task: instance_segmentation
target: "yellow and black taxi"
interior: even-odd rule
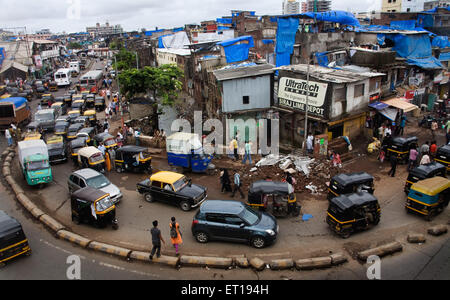
[[[445,145],[443,146],[438,148],[437,153],[436,151],[436,156],[434,160],[439,163],[444,164],[442,165],[446,166],[447,173],[450,174],[450,145]]]
[[[96,126],[97,122],[96,111],[94,110],[86,110],[83,114],[83,116],[85,116],[89,117],[90,126]]]
[[[94,142],[94,140],[93,138],[95,134],[95,128],[93,127],[83,127],[85,128],[81,128],[76,135],[76,138],[82,137],[85,138],[87,145],[92,146],[93,146]]]
[[[4,265],[7,262],[16,257],[23,255],[31,255],[31,249],[22,227],[20,223],[14,218],[6,214],[4,211],[0,210],[0,265]]]
[[[69,125],[70,127],[70,123],[65,121],[57,121],[55,124],[55,129],[54,133],[57,135],[59,135],[65,137],[67,136]]]
[[[438,176],[446,177],[446,168],[443,164],[436,162],[431,162],[431,163],[420,165],[414,168],[409,172],[405,185],[404,190],[407,195],[410,189],[411,185],[421,180]]]
[[[417,147],[418,142],[418,138],[415,136],[411,136],[409,137],[395,137],[385,138],[383,141],[382,148],[385,149],[386,158],[388,158],[392,155],[396,155],[399,163],[407,163],[409,159],[409,150],[413,147]]]
[[[64,94],[63,99],[64,97],[64,101],[67,107],[70,107],[72,102],[72,95],[70,94]]]
[[[82,114],[84,112],[85,108],[85,100],[83,99],[78,100],[77,98],[77,100],[73,100],[71,106],[71,110],[79,110],[80,114]]]
[[[71,194],[71,213],[72,221],[78,224],[85,223],[93,225],[100,228],[106,227],[110,223],[113,229],[118,230],[118,222],[116,216],[116,209],[115,205],[111,199],[110,194],[98,189],[88,186],[77,190]]]
[[[152,168],[151,163],[152,157],[148,152],[148,148],[131,145],[126,145],[121,147],[116,150],[115,163],[116,171],[120,173],[123,172],[145,172],[152,175]]]
[[[49,91],[52,92],[57,92],[58,90],[58,86],[56,82],[54,81],[50,81],[49,84]]]
[[[74,110],[70,110],[68,113],[69,118],[69,122],[71,122],[72,124],[73,120],[74,120],[80,116],[81,114],[79,110],[80,109],[76,109]]]
[[[193,184],[190,179],[186,178],[183,174],[167,171],[162,171],[154,174],[147,179],[137,184],[137,191],[144,196],[144,200],[148,202],[158,201],[178,206],[184,211],[188,211],[201,205],[207,198],[207,188],[199,185]]]
[[[345,174],[343,173],[333,176],[330,181],[328,189],[328,194],[327,198],[330,200],[335,197],[345,194],[355,193],[361,191],[365,191],[374,194],[374,177],[366,172],[357,172],[355,173],[351,173]]]
[[[67,160],[67,149],[65,140],[63,136],[54,134],[46,137],[45,140],[47,146],[49,157],[49,161],[51,164],[68,161]]]
[[[412,185],[409,191],[405,207],[408,213],[416,213],[422,215],[426,220],[431,221],[436,215],[444,210],[448,205],[450,198],[450,180],[440,176],[429,178],[417,182]]]
[[[286,182],[281,182],[264,180],[260,180],[252,183],[249,188],[248,195],[248,205],[253,208],[271,213],[273,216],[277,217],[290,215],[295,216],[299,216],[301,208],[297,201],[293,186]]]
[[[51,108],[55,110],[58,114],[59,115],[65,115],[67,112],[67,107],[65,103],[66,102],[56,102],[52,104]]]
[[[34,140],[38,140],[42,139],[42,136],[40,132],[26,132],[24,135],[24,136],[23,140],[25,141]]]
[[[331,230],[333,231],[343,238],[348,238],[353,233],[359,231],[366,230],[378,224],[380,220],[381,212],[380,206],[376,197],[370,193],[364,192],[348,194],[332,198],[329,203],[326,220]]]
[[[67,134],[67,138],[68,140],[72,140],[76,138],[77,133],[83,128],[84,128],[84,125],[81,123],[74,123],[69,126]]]
[[[47,94],[43,94],[41,99],[40,103],[43,108],[49,108],[54,102],[54,98],[52,94],[50,93],[45,93]]]

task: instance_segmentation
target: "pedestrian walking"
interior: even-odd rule
[[[234,196],[237,190],[240,194],[242,199],[244,199],[245,198],[243,193],[241,189],[241,186],[240,175],[237,170],[234,170],[235,174],[234,175],[234,188],[231,197],[235,197]]]
[[[39,102],[37,109],[38,111],[42,110],[42,107],[40,103]]]
[[[112,101],[114,102],[111,102],[111,109],[114,113],[116,115],[117,114],[116,109],[116,102]]]
[[[406,114],[403,114],[401,118],[400,124],[399,135],[403,135],[404,133],[404,128],[406,125],[407,119]]]
[[[249,160],[249,164],[252,165],[251,152],[251,145],[247,139],[244,146],[244,158],[242,162],[244,164],[246,164],[247,159]]]
[[[97,147],[99,151],[100,150],[102,153],[104,157],[105,155],[106,148],[103,143],[101,144]]]
[[[433,120],[431,126],[431,130],[433,139],[437,138],[436,137],[436,132],[438,128],[438,124],[437,124],[436,120]]]
[[[237,137],[236,137],[231,141],[232,149],[233,149],[234,159],[237,160],[239,159],[238,152],[238,144]]]
[[[140,134],[141,134],[139,130],[140,129],[136,129],[134,132],[134,135],[136,146],[139,146],[140,144]]]
[[[180,230],[180,226],[176,221],[175,217],[172,217],[171,219],[170,228],[170,232],[171,242],[176,252],[176,256],[180,255],[179,254],[179,245],[181,245],[183,241],[182,240],[182,234]]]
[[[232,191],[231,186],[230,187],[231,182],[229,177],[228,170],[223,168],[220,174],[221,189],[221,193],[230,192]]]
[[[154,227],[150,230],[151,234],[153,247],[149,256],[149,259],[152,260],[156,252],[156,255],[158,259],[161,255],[161,243],[162,241],[165,245],[165,241],[162,237],[161,232],[158,228],[158,221],[156,220],[152,222],[153,226]]]
[[[407,170],[409,171],[416,166],[417,161],[418,153],[417,149],[414,147],[413,146],[410,150],[409,157],[409,161]]]
[[[12,146],[13,144],[13,139],[12,137],[9,129],[6,129],[5,132],[5,138],[6,138],[8,143],[8,147]]]
[[[390,154],[390,160],[391,168],[389,172],[388,173],[391,177],[395,177],[395,175],[397,164],[397,155],[392,154],[391,156]]]
[[[314,138],[312,134],[310,133],[307,137],[306,144],[307,148],[307,152],[308,154],[312,154],[313,152],[313,146]]]

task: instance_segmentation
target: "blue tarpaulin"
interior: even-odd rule
[[[434,37],[431,43],[432,47],[434,47],[445,48],[450,47],[450,42],[447,36],[437,36],[435,37]]]
[[[290,65],[290,56],[293,52],[293,48],[295,41],[295,36],[298,29],[299,23],[299,18],[280,18],[278,21],[277,35],[276,40],[276,65],[277,67],[286,65]]]
[[[274,44],[274,40],[272,39],[264,39],[262,40],[263,44]]]
[[[165,48],[163,41],[163,37],[170,36],[172,35],[170,34],[166,35],[163,35],[158,38],[158,48]]]
[[[13,103],[16,108],[18,108],[27,103],[27,99],[22,97],[11,97],[3,99],[2,100],[1,98],[0,103]]]
[[[216,21],[217,23],[224,24],[232,24],[232,18],[217,18]]]
[[[378,110],[381,110],[389,106],[389,105],[382,102],[375,101],[377,102],[370,103],[368,106]]]
[[[219,26],[218,25],[217,30],[231,30],[232,28],[224,26]]]
[[[450,61],[450,52],[446,52],[448,53],[441,53],[439,57],[439,60],[442,61]]]
[[[403,20],[399,21],[391,21],[390,24],[391,29],[404,30],[414,30],[416,26],[416,20]]]
[[[182,31],[185,29],[182,27],[178,27],[180,28],[175,28],[171,31],[175,32],[173,33]]]
[[[217,43],[217,45],[223,46],[227,62],[228,63],[243,61],[248,59],[249,51],[250,48],[254,47],[254,41],[252,36],[244,36],[233,39],[227,40]]]
[[[434,19],[432,14],[418,14],[417,20],[417,24],[416,22],[417,27],[433,27],[434,25]]]
[[[6,55],[5,51],[3,47],[0,47],[0,66],[1,66],[6,56]]]
[[[307,16],[314,19],[318,21],[324,21],[328,22],[339,23],[343,25],[355,26],[359,26],[360,24],[359,22],[353,14],[345,11],[341,11],[335,10],[334,11],[320,12],[319,13],[315,12],[307,12],[300,15],[302,15]]]
[[[324,67],[328,67],[329,62],[328,59],[327,55],[325,55],[329,52],[316,52],[315,54],[317,59],[318,65]]]

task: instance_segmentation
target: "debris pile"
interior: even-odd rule
[[[275,181],[283,181],[286,177],[286,172],[289,172],[295,180],[294,186],[296,193],[300,193],[307,192],[313,194],[322,194],[327,193],[328,184],[331,178],[337,174],[346,172],[344,168],[334,167],[331,161],[323,157],[319,158],[311,158],[306,156],[288,155],[269,155],[259,160],[256,164],[250,165],[244,165],[239,161],[234,161],[227,157],[214,162],[218,168],[237,169],[241,173],[242,188],[245,193],[250,184],[255,181],[268,179]],[[229,179],[233,180],[233,173],[231,170]]]

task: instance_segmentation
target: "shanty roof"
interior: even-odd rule
[[[28,72],[28,67],[23,65],[23,64],[13,61],[6,61],[2,66],[0,70],[0,73],[3,73],[11,68],[14,68],[26,73]]]
[[[379,73],[367,72],[361,73],[355,72],[336,69],[328,68],[315,65],[310,65],[309,70],[309,76],[313,78],[329,82],[338,83],[350,83],[360,81],[372,77],[385,75],[383,73]],[[299,64],[295,65],[282,66],[275,69],[276,70],[281,70],[294,72],[296,73],[307,74],[307,64]]]
[[[257,76],[271,74],[274,72],[274,66],[269,64],[258,65],[238,68],[232,69],[234,68],[217,70],[213,71],[214,74],[218,81],[230,80],[233,79],[240,78]]]
[[[0,48],[4,48],[6,56],[5,60],[3,61],[3,65],[10,61],[14,61],[19,63],[23,65],[29,66],[33,64],[32,57],[31,59],[32,54],[33,42],[31,41],[25,42],[27,41],[15,41],[13,42],[0,42]]]

